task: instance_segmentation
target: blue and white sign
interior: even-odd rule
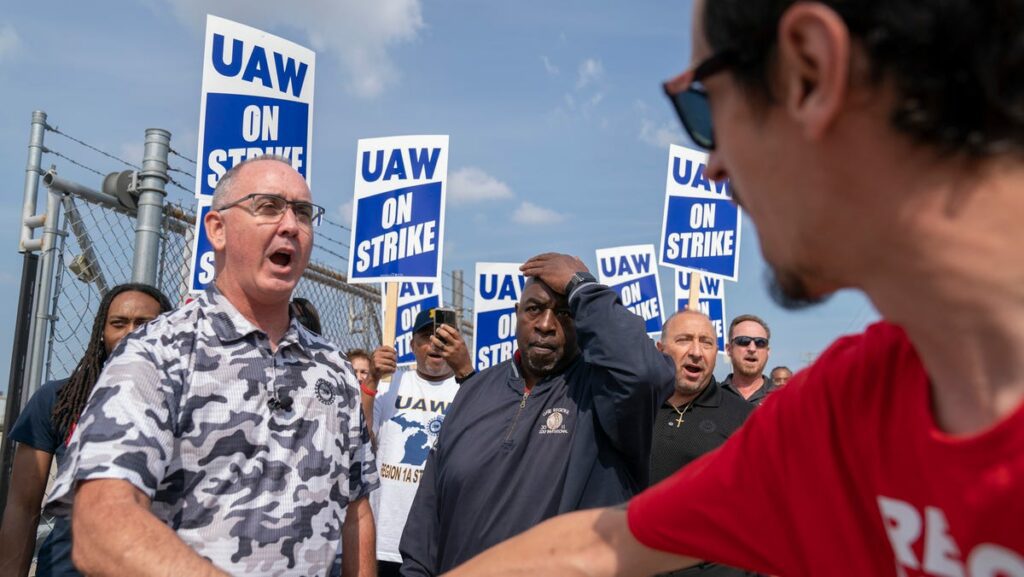
[[[312,136],[315,54],[312,50],[254,28],[208,14],[207,21],[197,158],[200,165],[196,175],[196,196],[210,196],[221,176],[233,166],[251,157],[272,154],[287,158],[298,172],[310,181],[310,149]]]
[[[698,294],[698,304],[701,311],[709,317],[716,332],[719,352],[725,353],[726,335],[726,319],[724,281],[721,279],[700,275],[700,284]],[[675,290],[676,310],[688,309],[690,289],[690,272],[676,272],[676,286]]]
[[[732,202],[729,183],[711,181],[707,175],[707,154],[672,144],[670,148],[662,236],[659,254],[660,264],[680,270],[698,271],[705,275],[737,281],[741,227],[740,209]]]
[[[662,304],[659,276],[653,244],[600,249],[596,251],[599,282],[617,291],[624,306],[645,320],[647,334],[652,335],[661,332],[663,323]]]
[[[474,330],[474,365],[477,370],[482,370],[511,359],[518,346],[516,338],[516,320],[515,305],[519,302],[526,280],[525,276],[519,271],[520,264],[506,263],[477,263],[475,273]]]
[[[358,145],[348,277],[351,283],[432,281],[441,275],[448,153],[448,135],[435,136],[407,136],[358,140]]]
[[[199,257],[194,259],[190,277],[190,293],[202,292],[215,278],[215,265],[213,248],[206,234],[205,219],[210,210],[210,198],[199,198],[196,213],[196,223],[193,234],[193,249],[192,254]]]
[[[206,236],[203,217],[208,213],[213,192],[221,177],[233,166],[249,158],[270,154],[286,158],[308,183],[310,179],[310,152],[312,132],[315,54],[307,48],[248,26],[213,16],[207,16],[207,23],[201,96],[196,178],[197,214],[190,280],[190,292],[201,292],[213,279],[213,253]]]
[[[431,282],[407,282],[395,283],[398,287],[398,303],[395,321],[395,332],[396,338],[394,346],[397,352],[398,366],[406,366],[415,364],[415,359],[411,345],[414,325],[416,317],[421,310],[427,310],[441,306],[441,284],[435,280]],[[383,312],[386,307],[387,292],[387,282],[381,286],[381,298],[382,309],[381,323],[383,326],[384,320]]]

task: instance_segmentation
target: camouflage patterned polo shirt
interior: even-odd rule
[[[151,511],[188,545],[222,569],[237,575],[327,575],[338,549],[347,503],[366,496],[378,485],[377,470],[360,410],[358,386],[350,365],[335,345],[309,332],[294,319],[273,353],[267,335],[247,320],[214,288],[190,303],[160,317],[124,339],[109,360],[80,419],[49,501],[52,512],[67,512],[76,482],[91,479],[124,479],[151,498]],[[271,408],[273,398],[292,400],[289,408]]]

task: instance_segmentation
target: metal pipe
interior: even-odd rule
[[[77,196],[85,200],[133,217],[133,212],[123,206],[117,197],[59,177],[55,170],[51,169],[43,175],[43,183],[52,191]]]
[[[101,298],[107,293],[108,287],[99,259],[96,255],[91,237],[83,223],[72,196],[66,195],[63,199],[64,211],[78,244],[82,251],[81,257],[84,261],[84,265],[87,269],[85,277],[79,276],[82,281],[95,283]],[[88,272],[94,275],[90,280]]]
[[[34,216],[36,211],[39,175],[41,174],[41,158],[44,147],[44,138],[46,127],[46,120],[47,116],[45,112],[36,110],[32,114],[30,141],[28,147],[28,160],[26,164],[21,231],[19,241],[19,252],[29,252],[24,244],[32,238],[32,227],[27,225],[26,220]]]
[[[29,358],[29,369],[23,390],[25,399],[30,398],[41,385],[46,336],[50,325],[49,309],[54,268],[56,240],[59,233],[57,226],[62,194],[50,189],[47,198],[46,224],[43,230],[41,266],[39,270],[32,325],[32,341]]]
[[[22,396],[29,342],[29,328],[31,324],[31,308],[34,291],[38,261],[38,255],[28,252],[23,255],[23,267],[13,342],[4,427],[0,449],[0,522],[2,520],[9,490],[15,450],[15,443],[10,437],[10,433],[20,413],[25,401]]]
[[[156,128],[146,129],[146,135],[142,169],[140,173],[138,208],[136,222],[135,250],[132,273],[132,281],[156,286],[162,226],[163,204],[166,194],[165,185],[169,181],[168,170],[168,161],[170,132]]]

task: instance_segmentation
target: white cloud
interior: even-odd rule
[[[548,75],[553,76],[559,75],[560,71],[558,67],[552,64],[548,57],[542,54],[541,59],[544,65],[544,67]]]
[[[412,41],[424,26],[421,0],[383,0],[363,1],[307,0],[300,2],[281,2],[274,0],[225,0],[216,4],[216,15],[262,29],[276,28],[297,29],[307,35],[308,39],[297,37],[286,32],[280,35],[309,46],[319,53],[329,53],[339,61],[344,69],[349,89],[355,95],[365,98],[376,96],[398,80],[399,72],[388,54],[389,49],[396,44]],[[181,21],[202,28],[205,24],[205,15],[211,8],[206,0],[166,0]]]
[[[641,128],[638,136],[641,141],[657,148],[663,149],[667,149],[670,144],[679,144],[686,140],[683,136],[681,130],[677,127],[677,123],[667,122],[659,125],[644,117],[641,121]]]
[[[514,194],[508,185],[476,167],[464,167],[453,171],[449,177],[447,193],[448,199],[454,204],[467,204],[477,202],[514,198]]]
[[[559,223],[565,220],[564,216],[552,210],[538,206],[525,200],[514,212],[512,216],[513,221],[519,224],[530,225],[542,225]]]
[[[6,23],[0,30],[0,61],[8,58],[15,54],[19,49],[21,45],[21,39],[12,25]]]
[[[577,81],[576,85],[577,89],[582,89],[594,83],[601,81],[604,76],[604,71],[602,61],[592,58],[588,58],[581,63],[578,70]]]
[[[354,208],[353,202],[350,201],[338,206],[336,211],[341,224],[347,227],[351,226]]]

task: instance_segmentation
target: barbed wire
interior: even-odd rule
[[[98,148],[80,139],[74,137],[62,131],[57,127],[46,124],[45,128],[50,131],[62,136],[77,143],[82,146],[94,151],[100,154],[137,170],[141,170],[141,167]]]
[[[185,170],[179,169],[169,166],[168,167],[168,172],[173,172],[183,174],[190,177],[194,180],[195,179],[195,175]]]
[[[321,245],[313,245],[319,250],[325,252],[342,260],[343,261],[347,261],[347,256],[343,256]]]
[[[323,221],[328,224],[338,228],[346,232],[351,233],[351,229],[348,227],[339,223],[335,222],[326,216],[323,217]]]
[[[185,156],[174,149],[169,147],[169,152],[174,155],[179,157],[195,166],[197,163],[196,161],[190,158]]]
[[[63,159],[71,163],[72,164],[98,175],[105,178],[106,174],[105,174],[93,168],[79,162],[57,151],[47,147],[43,147],[43,151]]]
[[[186,187],[173,178],[168,175],[168,183],[185,192],[193,196],[194,196],[194,191]]]

